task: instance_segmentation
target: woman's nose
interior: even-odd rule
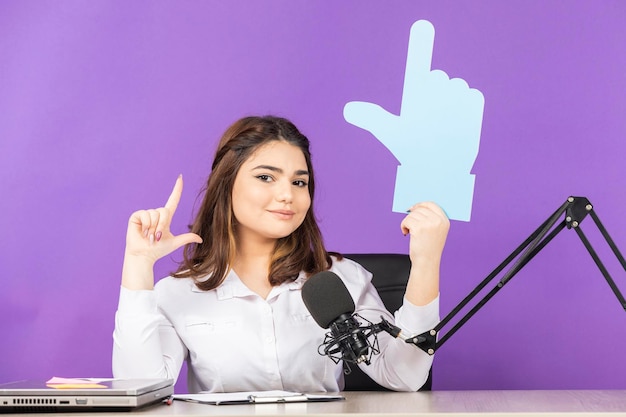
[[[280,181],[277,190],[276,199],[281,202],[290,203],[292,202],[292,196],[293,198],[292,190],[292,186],[291,182],[287,181]]]

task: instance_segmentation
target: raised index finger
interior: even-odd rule
[[[419,84],[424,81],[431,68],[435,32],[432,24],[425,20],[419,20],[412,25],[410,32],[405,73],[403,96],[403,109],[405,100],[411,100],[411,96],[418,94],[419,88]]]
[[[180,174],[177,179],[175,183],[174,187],[164,207],[170,210],[171,213],[173,214],[176,210],[182,194],[183,184],[182,174]]]

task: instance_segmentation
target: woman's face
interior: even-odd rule
[[[234,215],[237,221],[236,234],[239,239],[275,240],[289,235],[297,229],[303,222],[311,203],[308,185],[309,173],[304,155],[299,148],[284,141],[276,140],[261,146],[243,163],[235,179],[232,194],[232,204]]]

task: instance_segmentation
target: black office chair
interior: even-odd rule
[[[393,314],[402,304],[406,286],[411,266],[409,256],[401,254],[344,254],[344,257],[351,259],[357,262],[373,274],[372,282],[378,291],[385,306]],[[352,372],[345,376],[345,391],[373,391],[388,390],[375,382],[368,376],[357,366],[351,366]],[[430,391],[432,388],[432,367],[431,369],[428,378],[424,385],[420,389],[420,391]]]

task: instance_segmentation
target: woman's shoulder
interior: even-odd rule
[[[155,285],[154,289],[158,293],[185,292],[192,290],[197,287],[195,285],[195,281],[191,278],[176,278],[172,276],[168,276],[159,280]]]
[[[347,283],[356,283],[360,284],[371,281],[373,275],[368,271],[359,263],[349,258],[343,257],[339,260],[337,256],[332,256],[333,264],[329,270],[335,273]]]

